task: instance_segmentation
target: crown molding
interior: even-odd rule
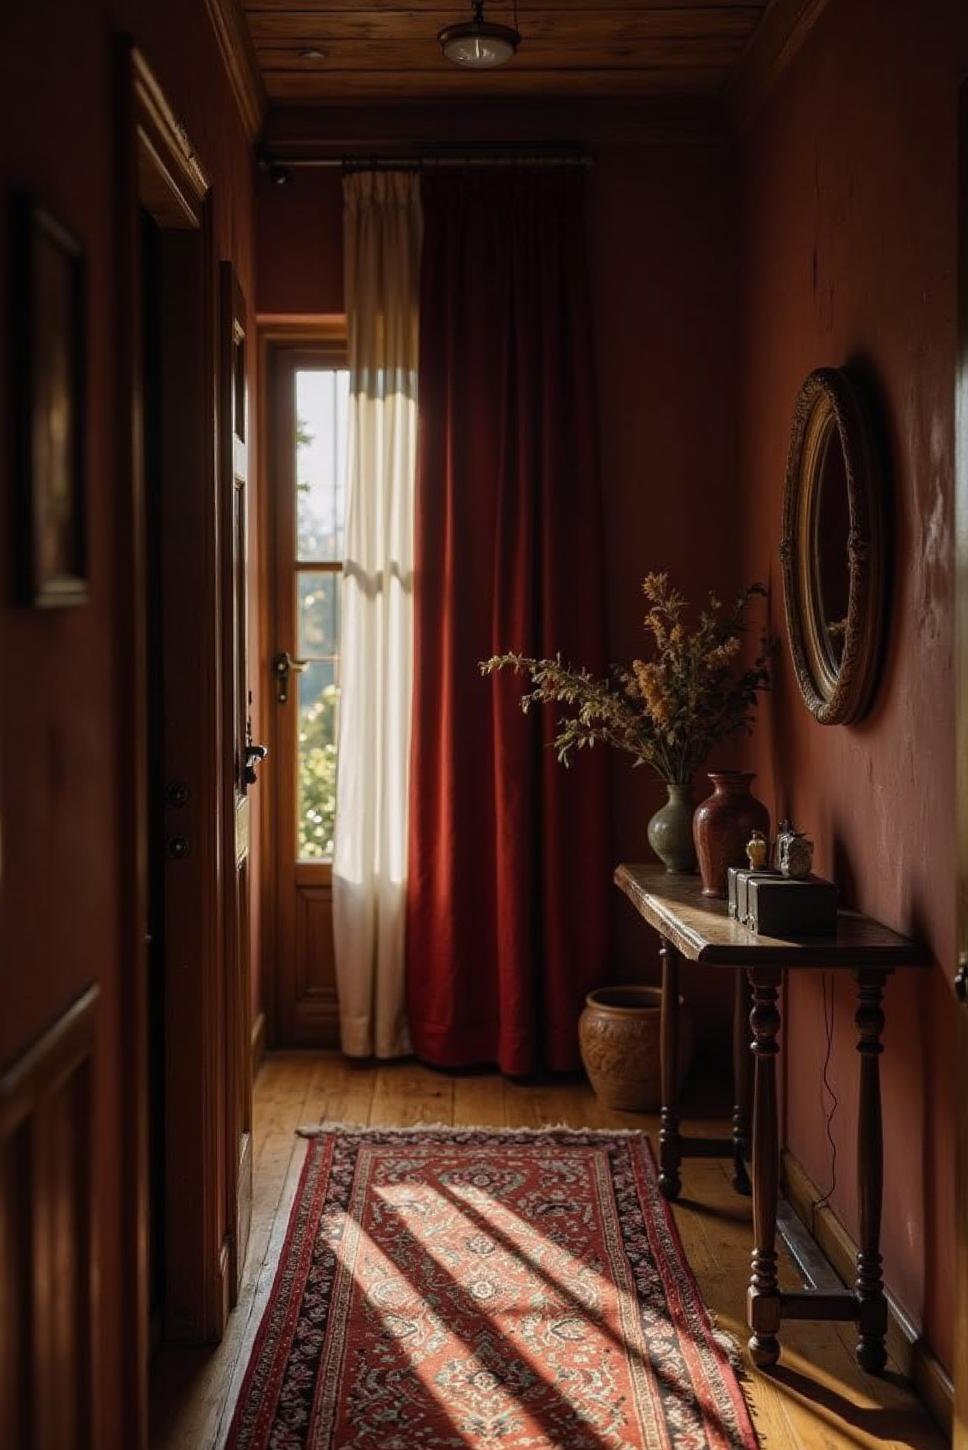
[[[206,0],[206,7],[217,41],[248,140],[254,141],[260,133],[266,106],[265,91],[246,23],[238,0]]]
[[[783,72],[788,68],[831,0],[771,0],[762,19],[756,28],[743,54],[731,73],[723,90],[725,110],[735,130],[742,131],[747,127]]]

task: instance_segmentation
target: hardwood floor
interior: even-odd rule
[[[295,1127],[322,1121],[404,1126],[419,1123],[537,1127],[556,1123],[592,1127],[642,1126],[655,1141],[658,1125],[653,1116],[613,1112],[602,1107],[585,1083],[519,1086],[492,1074],[449,1076],[410,1062],[372,1067],[353,1066],[336,1053],[279,1053],[268,1058],[256,1083],[254,1133],[255,1171],[254,1215],[242,1294],[223,1342],[213,1351],[162,1351],[153,1373],[152,1440],[153,1450],[216,1450],[223,1444],[234,1398],[269,1290],[306,1144]],[[785,1324],[781,1365],[769,1375],[750,1370],[745,1386],[764,1450],[836,1450],[875,1446],[938,1450],[947,1442],[896,1372],[874,1380],[860,1372],[853,1359],[853,1325]],[[683,1197],[675,1213],[686,1251],[706,1301],[722,1327],[745,1342],[744,1302],[750,1250],[750,1203],[732,1192],[726,1160],[690,1160],[683,1169]],[[694,1090],[690,1132],[721,1131],[728,1106],[704,1103]],[[798,1282],[790,1260],[781,1261],[781,1284],[795,1288]]]

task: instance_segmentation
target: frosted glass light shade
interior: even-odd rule
[[[445,57],[453,63],[466,68],[477,69],[494,68],[505,64],[512,59],[520,40],[518,32],[509,27],[476,20],[446,27],[439,32],[438,39]]]

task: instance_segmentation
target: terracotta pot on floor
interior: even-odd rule
[[[583,1063],[594,1093],[607,1107],[631,1111],[655,1111],[661,1104],[660,1049],[661,988],[627,985],[600,988],[588,994],[579,1025],[579,1038]],[[684,1078],[692,1060],[693,1042],[691,1015],[684,999],[679,997],[679,1081]]]
[[[770,820],[767,808],[750,794],[750,782],[755,778],[752,772],[731,770],[708,772],[714,787],[713,794],[701,803],[695,812],[693,830],[704,896],[725,898],[727,894],[727,873],[729,866],[747,866],[746,846],[755,828],[769,838]]]

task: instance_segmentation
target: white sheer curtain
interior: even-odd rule
[[[410,1051],[405,1009],[404,942],[412,661],[414,476],[416,447],[419,280],[421,229],[419,178],[414,173],[374,172],[352,174],[344,180],[345,283],[349,333],[350,394],[347,517],[342,595],[341,706],[333,883],[336,962],[343,1050],[349,1055],[391,1057]]]

